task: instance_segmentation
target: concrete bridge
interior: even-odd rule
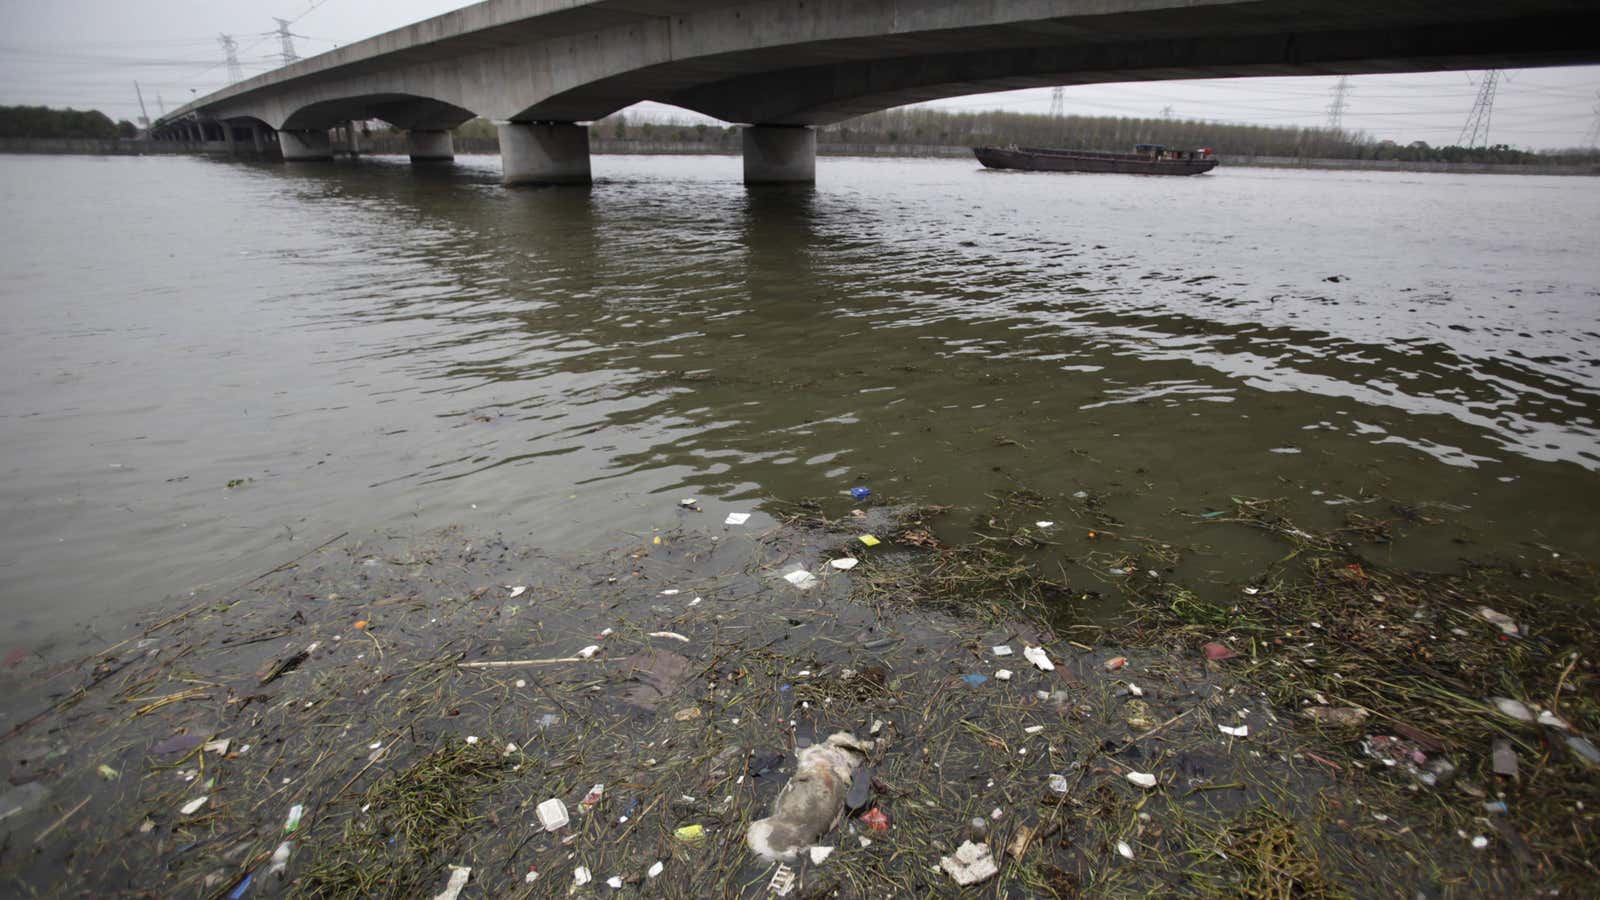
[[[498,123],[506,184],[589,182],[588,123],[645,99],[667,103],[742,125],[746,182],[814,181],[815,127],[901,104],[996,90],[1103,82],[1264,75],[1354,74],[1600,63],[1600,8],[1590,0],[592,0],[489,0],[271,71],[196,100],[156,123],[155,136],[203,142],[216,149],[278,152],[286,161],[330,159],[336,146],[329,131],[356,120],[380,119],[408,132],[414,162],[453,158],[452,129],[477,115]]]

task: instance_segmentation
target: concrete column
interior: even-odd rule
[[[234,126],[226,120],[221,120],[219,125],[223,133],[223,137],[227,152],[231,155],[237,155],[238,150],[236,144],[234,130]]]
[[[279,140],[284,161],[293,161],[331,160],[333,156],[332,146],[328,132],[324,130],[298,131],[279,130]]]
[[[590,184],[592,180],[589,153],[589,136],[587,127],[564,123],[531,123],[507,122],[498,125],[503,168],[503,183],[507,185],[528,184]]]
[[[742,128],[744,178],[745,184],[782,183],[815,183],[816,136],[814,130],[807,126],[770,126],[756,125]]]
[[[354,158],[359,156],[360,150],[358,135],[358,131],[355,129],[353,121],[346,121],[345,127],[347,142],[347,151],[350,157]]]
[[[412,130],[407,132],[407,144],[411,162],[452,162],[454,157],[453,144],[453,137],[450,131],[442,130]]]
[[[264,155],[266,150],[264,137],[261,126],[257,123],[252,121],[250,125],[252,141],[254,149],[257,155]]]

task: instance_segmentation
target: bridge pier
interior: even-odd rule
[[[411,163],[428,162],[449,162],[454,160],[453,139],[452,132],[445,130],[412,130],[407,132],[407,145]]]
[[[278,135],[284,161],[306,161],[333,160],[333,153],[330,138],[327,130],[296,131],[292,130],[280,130]]]
[[[742,128],[744,183],[750,184],[797,183],[815,183],[816,132],[808,126],[774,126],[754,125]]]
[[[589,153],[588,127],[565,123],[538,123],[506,122],[498,124],[503,170],[503,183],[507,185],[530,184],[590,184],[592,180]]]

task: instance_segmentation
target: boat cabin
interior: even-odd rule
[[[1134,154],[1156,160],[1185,160],[1204,159],[1212,156],[1212,151],[1208,147],[1190,151],[1171,150],[1160,144],[1139,143],[1134,146]]]

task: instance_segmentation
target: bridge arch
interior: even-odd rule
[[[402,93],[377,93],[322,100],[299,107],[288,113],[279,126],[280,130],[303,131],[326,129],[351,121],[378,119],[403,130],[414,131],[448,131],[475,117],[475,112],[456,105],[427,97]]]

